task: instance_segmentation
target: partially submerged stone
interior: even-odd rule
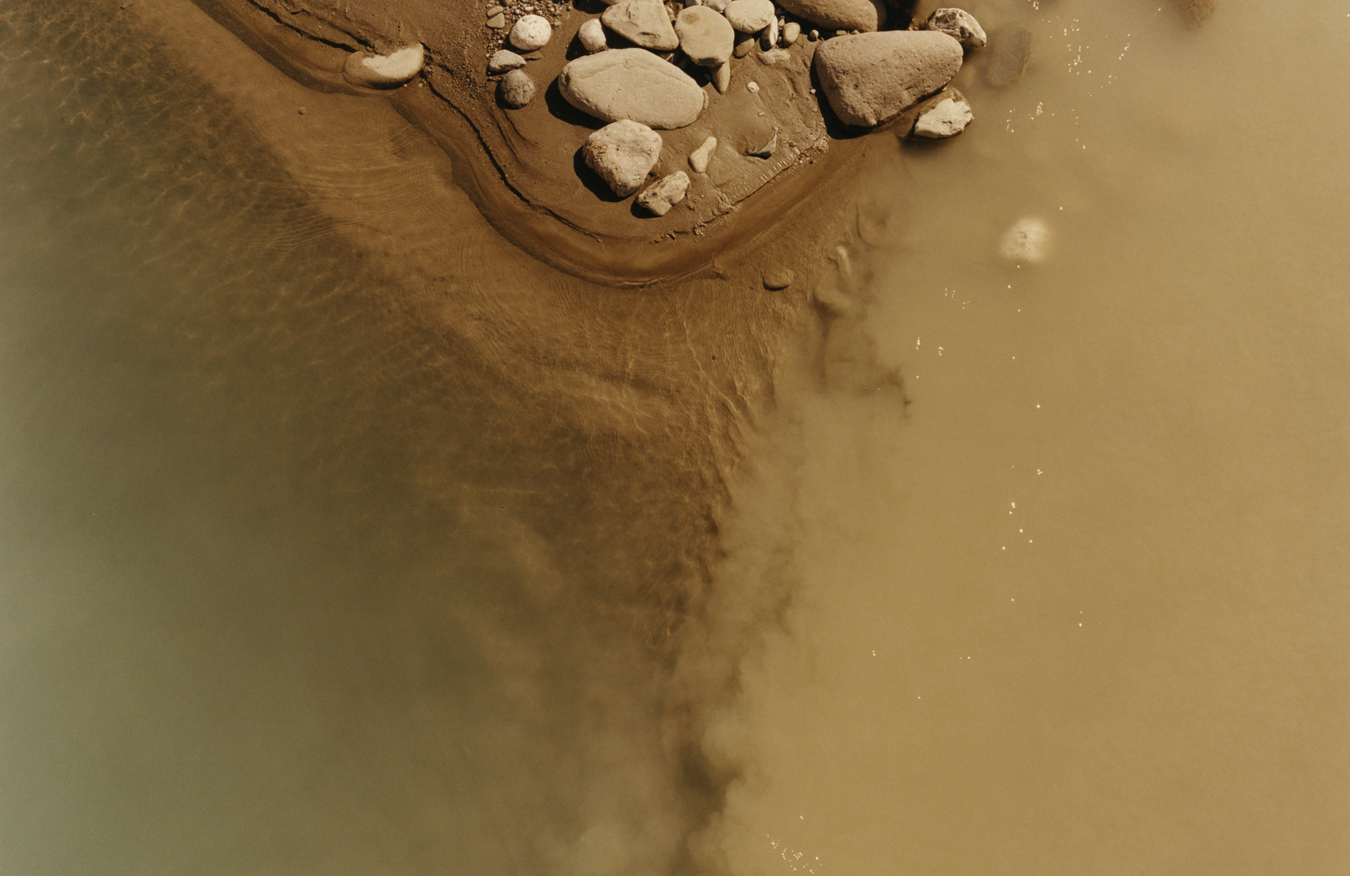
[[[921,107],[910,135],[922,139],[943,139],[959,135],[973,119],[973,113],[968,102],[962,94],[955,89],[949,89],[929,100]]]
[[[682,10],[677,17],[674,26],[681,50],[698,66],[717,67],[729,60],[734,46],[736,32],[724,16],[706,7],[700,6],[690,6]]]
[[[975,49],[983,47],[987,42],[987,35],[973,15],[959,8],[941,8],[932,13],[925,24],[928,29],[944,32],[956,39],[966,48]]]
[[[935,31],[891,31],[838,37],[825,41],[815,53],[814,68],[831,107],[843,123],[860,127],[873,127],[896,116],[925,96],[943,88],[959,70],[963,59],[962,46],[947,34]]]
[[[604,26],[638,46],[657,51],[670,51],[679,47],[680,42],[672,25],[665,7],[659,0],[621,0],[602,13],[601,18]]]
[[[589,135],[582,150],[585,163],[602,178],[619,198],[629,197],[640,188],[659,158],[663,143],[660,135],[647,126],[628,120],[622,120],[607,125]]]
[[[378,88],[393,88],[404,84],[416,77],[423,67],[425,59],[424,47],[419,43],[383,55],[373,54],[362,51],[349,55],[344,63],[343,70],[344,77],[354,84]]]
[[[866,32],[877,31],[886,20],[886,10],[881,0],[780,0],[780,5],[791,14],[825,29]]]
[[[1051,233],[1049,228],[1042,220],[1032,217],[1026,217],[1018,221],[1006,232],[1001,241],[999,251],[1003,258],[1016,263],[1035,263],[1043,261],[1049,254],[1051,241]]]
[[[695,121],[707,106],[707,96],[693,79],[675,66],[642,49],[616,49],[577,58],[565,65],[558,78],[559,90],[568,103],[591,116],[610,122],[627,119],[658,129],[672,129],[687,126]]]
[[[688,175],[681,170],[657,180],[638,195],[636,200],[639,205],[658,216],[663,216],[676,204],[683,200],[687,192],[690,182]]]

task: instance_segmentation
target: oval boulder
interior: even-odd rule
[[[565,65],[558,78],[559,90],[568,103],[591,116],[609,122],[627,119],[657,129],[676,129],[692,124],[707,106],[706,94],[691,77],[673,65],[642,49],[618,49],[576,58]]]

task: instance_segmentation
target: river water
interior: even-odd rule
[[[1285,15],[1227,3],[1199,30],[1146,0],[1008,2],[971,6],[991,30],[1018,22],[1033,34],[1033,62],[1014,86],[983,85],[976,57],[960,81],[978,120],[951,143],[883,148],[864,166],[874,221],[822,270],[851,306],[826,320],[822,355],[779,370],[773,405],[756,417],[714,509],[718,546],[694,620],[667,636],[652,630],[685,602],[640,584],[686,577],[702,517],[672,496],[701,483],[671,434],[607,443],[446,343],[434,329],[389,305],[404,276],[344,239],[272,149],[119,17],[33,1],[0,11],[0,494],[0,873],[625,874],[1340,874],[1350,863],[1350,172],[1344,165],[1350,7],[1322,0]],[[998,255],[1003,233],[1027,217],[1049,229],[1046,258],[1017,264]],[[453,228],[502,248],[460,195]],[[486,262],[456,283],[490,284]]]

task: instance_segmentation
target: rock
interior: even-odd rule
[[[485,23],[487,27],[495,29],[501,29],[505,27],[506,21],[504,14],[500,12],[496,14],[489,16]]]
[[[402,85],[418,75],[424,65],[425,53],[421,43],[399,49],[386,55],[378,55],[365,52],[357,52],[348,56],[343,67],[344,78],[355,84],[379,88],[390,88]]]
[[[713,78],[713,82],[714,86],[719,93],[725,94],[730,87],[731,79],[731,63],[728,61],[721,65],[714,71]]]
[[[753,36],[747,36],[738,41],[733,50],[733,57],[737,59],[741,59],[749,55],[757,39]]]
[[[517,109],[524,107],[534,98],[536,91],[535,83],[525,71],[520,69],[509,70],[498,84],[498,97],[502,104],[508,108]]]
[[[991,41],[989,61],[985,71],[985,77],[989,84],[999,88],[1010,85],[1022,76],[1029,61],[1031,48],[1031,32],[1021,25],[1012,25],[999,30]]]
[[[558,78],[559,90],[568,103],[591,116],[610,122],[627,119],[658,129],[682,128],[696,120],[706,107],[707,95],[693,79],[673,65],[642,49],[631,48],[611,50],[574,59],[564,66]]]
[[[550,40],[552,33],[552,27],[548,20],[538,15],[531,14],[523,16],[514,24],[509,33],[508,39],[511,44],[522,52],[532,52],[543,48]]]
[[[775,48],[779,37],[779,27],[777,19],[773,18],[768,25],[762,32],[760,36],[760,41],[761,49],[766,51]]]
[[[799,37],[801,32],[800,25],[796,22],[788,22],[784,27],[780,36],[779,42],[779,46],[785,48],[789,47],[794,44]]]
[[[489,74],[495,75],[523,68],[526,64],[525,59],[516,53],[503,49],[493,54],[489,60],[487,70]]]
[[[925,24],[926,28],[946,33],[956,39],[967,49],[976,49],[986,45],[987,37],[983,29],[971,14],[961,9],[953,8],[941,8],[932,13]]]
[[[892,31],[839,37],[823,42],[815,53],[814,69],[832,109],[844,124],[862,127],[873,127],[896,116],[925,96],[945,86],[960,68],[963,58],[962,46],[947,34],[935,31]]]
[[[789,287],[795,278],[794,272],[789,268],[780,265],[769,268],[764,274],[762,280],[764,287],[770,290],[780,290]]]
[[[716,137],[708,136],[701,145],[690,154],[689,163],[692,169],[699,173],[706,173],[712,155],[716,149],[718,141]]]
[[[660,179],[641,192],[636,199],[638,204],[658,216],[665,215],[671,207],[683,200],[690,184],[689,177],[681,170]]]
[[[735,43],[735,31],[724,16],[704,6],[690,6],[682,10],[675,21],[674,30],[678,37],[681,50],[698,66],[718,67],[730,58]]]
[[[747,156],[767,159],[773,155],[776,150],[778,141],[778,134],[777,129],[764,145],[757,148],[752,148],[746,151]]]
[[[926,102],[920,110],[911,133],[912,137],[926,139],[944,139],[960,134],[973,119],[973,113],[968,102],[960,92],[954,89],[950,89]]]
[[[665,7],[659,0],[622,0],[602,13],[601,20],[606,27],[640,47],[660,51],[670,51],[679,47],[680,43]]]
[[[790,53],[784,48],[775,47],[769,50],[761,52],[758,56],[758,60],[763,64],[767,66],[775,66],[789,61],[791,57]]]
[[[727,6],[730,4],[731,0],[704,0],[703,5],[719,13],[724,13]]]
[[[732,0],[724,10],[725,16],[734,29],[743,33],[758,34],[774,20],[775,12],[772,0]]]
[[[1217,0],[1176,0],[1175,4],[1179,7],[1183,15],[1193,24],[1198,25],[1204,22],[1213,11]]]
[[[487,17],[492,17],[505,12],[505,7],[498,4],[489,7],[486,11]]]
[[[607,183],[618,197],[626,198],[638,190],[659,158],[663,143],[661,136],[648,126],[629,120],[620,120],[605,126],[589,135],[583,147],[584,162]]]
[[[1001,241],[999,251],[1001,256],[1009,261],[1035,263],[1042,261],[1049,255],[1051,234],[1047,225],[1037,218],[1027,217],[1018,221],[1006,232]]]
[[[607,41],[601,21],[597,18],[588,20],[581,25],[578,31],[578,39],[583,49],[589,53],[601,51],[607,48]]]
[[[825,29],[866,32],[877,31],[886,19],[886,10],[881,0],[780,0],[779,5],[792,14]]]

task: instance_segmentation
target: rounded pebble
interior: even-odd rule
[[[599,18],[588,20],[581,25],[578,31],[578,37],[581,45],[586,52],[593,53],[601,51],[607,48],[607,41],[602,23]]]
[[[518,109],[524,107],[534,98],[536,91],[535,83],[524,70],[517,69],[507,72],[498,85],[498,96],[502,104],[511,109]]]

